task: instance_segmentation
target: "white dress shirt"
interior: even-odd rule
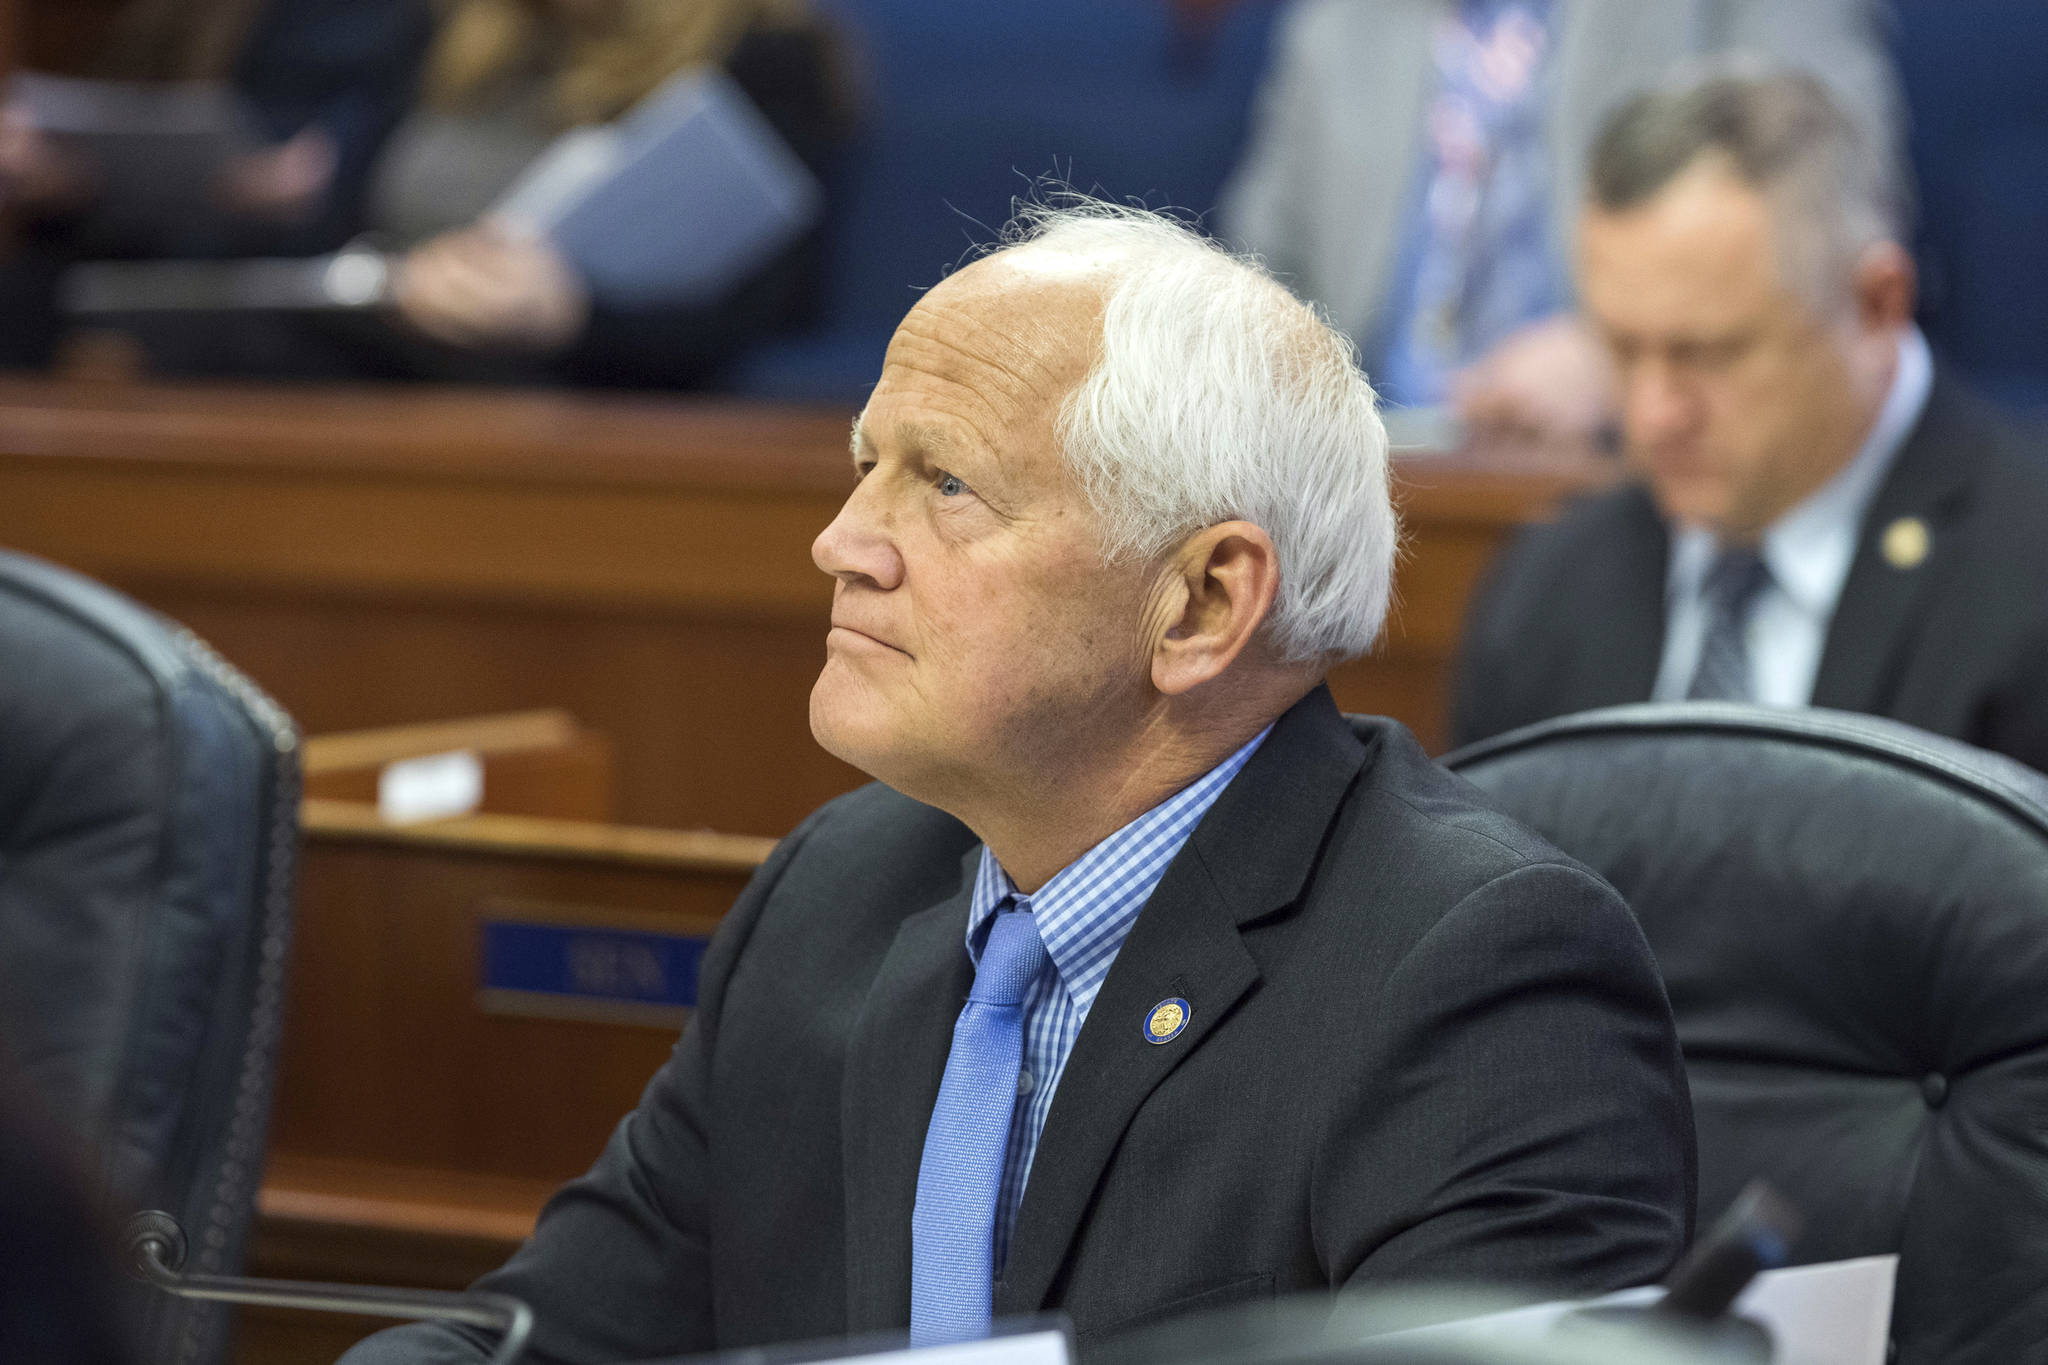
[[[1759,551],[1772,579],[1752,604],[1745,631],[1751,698],[1765,705],[1797,707],[1810,701],[1830,621],[1851,566],[1869,505],[1923,411],[1933,379],[1928,344],[1916,327],[1901,334],[1895,379],[1860,451],[1830,481],[1772,524],[1761,537]],[[1711,532],[1686,526],[1673,534],[1666,578],[1666,627],[1661,664],[1651,700],[1683,700],[1692,681],[1711,614],[1703,583],[1721,548]]]

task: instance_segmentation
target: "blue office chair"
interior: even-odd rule
[[[254,1211],[278,1049],[291,921],[299,773],[295,730],[284,713],[188,632],[92,581],[26,556],[0,552],[0,1039],[35,1098],[76,1142],[99,1181],[109,1223],[140,1206],[167,1207],[192,1231],[194,1266],[225,1273],[238,1267]],[[146,1359],[170,1365],[206,1365],[225,1356],[227,1317],[214,1305],[186,1305],[135,1285],[132,1301]]]
[[[1664,975],[1685,1055],[1698,1127],[1700,1208],[1720,1209],[1754,1176],[1766,1179],[1806,1217],[1795,1264],[1896,1252],[1900,1258],[1892,1325],[1895,1365],[2038,1359],[2048,1331],[2048,1001],[2048,778],[2004,758],[1870,716],[1701,704],[1628,706],[1561,717],[1464,748],[1444,760],[1499,806],[1602,874],[1630,901]]]

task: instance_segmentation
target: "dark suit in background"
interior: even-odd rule
[[[1588,1294],[1656,1278],[1688,1240],[1694,1175],[1689,1101],[1663,991],[1638,928],[1612,888],[1518,826],[1481,806],[1391,721],[1348,726],[1320,687],[1287,713],[1200,824],[1141,913],[1081,1031],[1045,1127],[993,1302],[997,1316],[1059,1309],[1089,1338],[1196,1308],[1360,1281],[1491,1279]],[[698,1016],[591,1172],[555,1197],[526,1248],[482,1284],[533,1302],[537,1362],[616,1360],[905,1327],[910,1309],[911,1215],[924,1139],[971,968],[963,943],[979,843],[958,821],[878,785],[829,804],[784,841],[728,917],[704,966]],[[481,1360],[483,1344],[447,1329],[408,1327],[378,1336],[348,1363]],[[1142,1025],[1157,1002],[1187,999],[1192,1020],[1171,1043],[1148,1043]]]
[[[2048,458],[1938,371],[1926,407],[1865,515],[1851,568],[1827,631],[1811,704],[1886,716],[2048,769]],[[1662,656],[1669,533],[1646,488],[1633,484],[1578,502],[1557,522],[1527,530],[1497,561],[1469,614],[1455,688],[1452,731],[1462,744],[1552,716],[1650,698]],[[1889,562],[1883,548],[1886,531],[1906,517],[1920,519],[1927,532],[1925,558],[1903,566]]]

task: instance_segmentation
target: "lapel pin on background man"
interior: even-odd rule
[[[1557,714],[1630,701],[1704,699],[1869,711],[2048,766],[2048,463],[1944,377],[1913,322],[1915,285],[1894,168],[1813,76],[1721,72],[1698,76],[1623,104],[1596,140],[1579,238],[1582,307],[1615,359],[1627,460],[1638,481],[1580,504],[1555,525],[1534,529],[1504,555],[1471,612],[1453,723],[1461,743]]]
[[[1154,214],[1085,202],[1034,216],[1000,249],[932,288],[899,327],[852,443],[858,482],[813,553],[835,582],[832,625],[810,715],[818,741],[881,781],[825,806],[780,844],[719,929],[687,1033],[591,1171],[556,1195],[525,1248],[483,1283],[533,1304],[539,1360],[593,1363],[904,1328],[919,1343],[983,1336],[997,1317],[1063,1311],[1084,1341],[1182,1312],[1365,1280],[1509,1280],[1587,1294],[1656,1278],[1689,1237],[1693,1170],[1691,1116],[1670,1016],[1651,958],[1623,902],[1594,875],[1475,800],[1391,721],[1343,719],[1321,681],[1331,662],[1369,649],[1384,619],[1396,539],[1381,421],[1348,343],[1255,267]],[[475,1360],[483,1344],[451,1329],[407,1328],[372,1339],[350,1361]]]

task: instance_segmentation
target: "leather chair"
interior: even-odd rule
[[[1892,1329],[1895,1363],[2041,1360],[2048,1349],[2048,779],[2009,760],[1883,720],[1844,713],[1693,704],[1629,706],[1558,718],[1462,749],[1444,760],[1501,807],[1607,877],[1632,904],[1663,972],[1686,1056],[1698,1129],[1700,1210],[1715,1215],[1753,1175],[1769,1179],[1807,1219],[1793,1258],[1801,1264],[1891,1252],[1900,1256]]]
[[[260,1176],[281,1021],[296,846],[297,736],[287,716],[189,633],[102,586],[39,560],[0,551],[0,1036],[33,1094],[75,1142],[100,1182],[109,1217],[149,1204],[174,1212],[190,1235],[193,1269],[225,1274],[238,1268]],[[133,1285],[143,1358],[171,1365],[203,1365],[224,1355],[227,1318],[216,1305],[187,1304]]]

